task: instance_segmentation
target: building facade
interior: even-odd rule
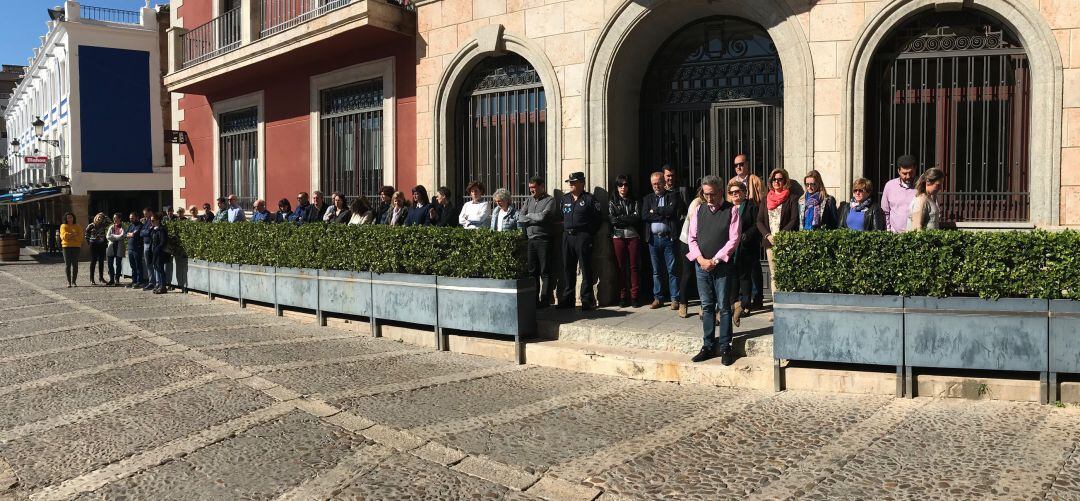
[[[25,70],[24,66],[4,64],[0,68],[0,115],[7,110],[12,93],[20,81]],[[11,187],[9,175],[9,160],[8,156],[9,140],[5,121],[0,120],[0,194],[6,193]],[[5,217],[4,213],[0,210],[0,218]]]
[[[93,213],[123,211],[144,206],[160,206],[171,185],[171,173],[164,154],[163,108],[161,102],[161,39],[158,12],[148,6],[138,11],[107,9],[66,1],[61,9],[51,10],[47,29],[3,115],[11,147],[8,154],[12,192],[2,203],[17,206],[27,234],[34,223],[58,224],[64,212],[72,211],[82,223]]]

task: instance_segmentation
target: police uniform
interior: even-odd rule
[[[593,237],[601,222],[601,212],[598,201],[591,193],[583,192],[576,200],[571,192],[560,197],[560,208],[562,213],[564,232],[562,243],[563,265],[563,279],[559,302],[560,307],[571,307],[574,303],[577,278],[577,269],[580,262],[582,281],[580,295],[582,306],[588,308],[596,305],[592,287],[593,278],[592,261]],[[584,174],[579,172],[571,174],[570,180],[584,180]]]

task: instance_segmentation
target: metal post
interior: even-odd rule
[[[1058,393],[1057,376],[1057,372],[1043,373],[1048,374],[1048,378],[1047,391],[1048,389],[1047,402],[1049,404],[1055,404],[1060,398]]]
[[[900,398],[905,395],[905,381],[904,368],[901,364],[896,367],[896,397]]]
[[[905,375],[904,376],[905,382],[904,380],[905,389],[904,396],[909,399],[914,398],[915,394],[915,388],[914,381],[913,368],[909,366],[905,366],[904,371]]]
[[[1049,381],[1049,372],[1045,371],[1040,372],[1040,403],[1045,404],[1049,404],[1057,399],[1051,400],[1050,401]]]
[[[783,370],[781,366],[781,360],[775,357],[774,362],[774,392],[778,392],[783,391],[784,387],[783,382]]]

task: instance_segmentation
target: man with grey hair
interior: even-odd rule
[[[518,216],[517,209],[511,204],[511,196],[508,190],[500,188],[494,192],[493,197],[495,205],[491,215],[490,229],[494,231],[512,231],[518,229]]]
[[[723,365],[728,366],[735,361],[731,350],[732,328],[731,306],[729,289],[733,270],[733,258],[740,241],[740,218],[738,212],[730,202],[726,201],[722,182],[716,175],[710,175],[702,178],[701,187],[703,202],[699,206],[698,210],[689,214],[687,224],[689,224],[688,236],[690,252],[686,257],[695,263],[696,277],[702,306],[703,346],[698,354],[693,357],[692,362],[699,362],[712,358],[718,350]],[[719,341],[713,338],[719,321]],[[720,310],[719,320],[715,313],[718,306]]]
[[[246,215],[243,209],[238,202],[238,197],[234,194],[229,194],[227,198],[228,203],[227,210],[227,221],[231,223],[246,221]]]

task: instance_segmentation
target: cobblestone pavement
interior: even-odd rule
[[[176,293],[160,296],[127,289],[65,288],[60,264],[0,265],[0,472],[0,499],[656,499],[1080,499],[1080,410],[1011,402],[914,399],[792,392],[774,393],[607,378],[430,350],[243,310],[232,304]]]

